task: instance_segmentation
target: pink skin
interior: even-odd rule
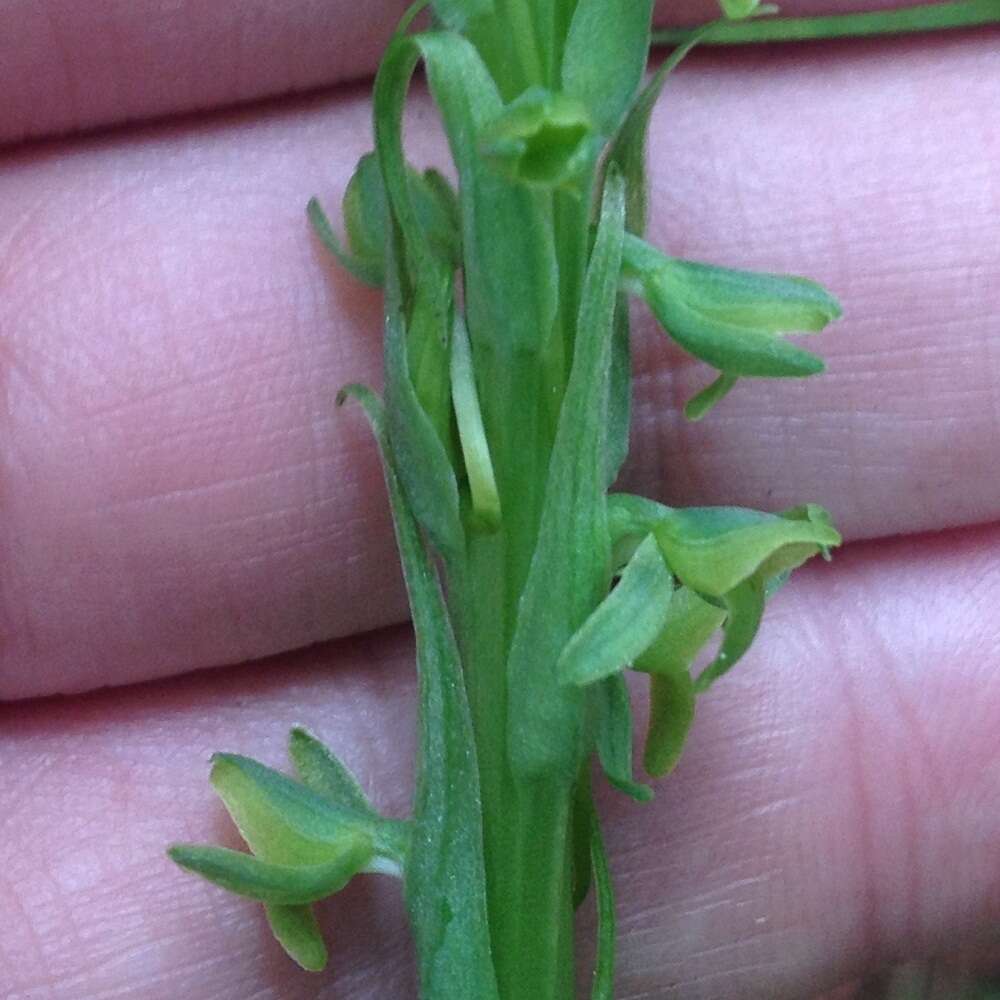
[[[413,995],[397,888],[374,880],[326,906],[335,974],[321,981],[296,971],[267,937],[258,908],[185,878],[161,858],[172,839],[235,840],[205,780],[208,753],[232,748],[283,766],[287,726],[304,720],[343,752],[386,806],[405,809],[412,706],[410,647],[399,629],[331,642],[405,617],[376,456],[357,414],[335,414],[331,395],[344,380],[378,380],[379,300],[330,267],[304,226],[302,204],[314,192],[334,207],[356,158],[370,143],[364,90],[340,90],[259,107],[7,150],[0,163],[0,357],[5,421],[0,439],[0,696],[13,700],[162,678],[160,682],[63,700],[13,702],[0,709],[0,993],[12,1000],[115,997],[268,998]],[[842,297],[848,319],[813,345],[830,360],[830,374],[808,383],[744,383],[703,425],[685,427],[677,407],[706,378],[640,320],[634,451],[627,484],[674,502],[740,502],[773,508],[808,498],[827,503],[852,543],[833,565],[809,569],[776,601],[755,654],[702,702],[689,756],[647,809],[608,800],[609,835],[621,898],[621,997],[807,997],[890,959],[973,948],[985,960],[1000,951],[1000,815],[998,626],[1000,481],[995,470],[1000,398],[1000,134],[995,111],[1000,65],[996,31],[919,40],[701,55],[676,75],[656,118],[652,146],[655,239],[673,252],[733,265],[797,271],[822,279]],[[248,100],[358,76],[370,68],[389,16],[354,3],[331,21],[331,3],[262,4],[237,22],[218,5],[164,5],[157,17],[135,15],[148,4],[20,3],[0,12],[0,136],[35,135]],[[408,130],[420,162],[444,160],[431,111],[418,96]],[[201,76],[188,74],[174,49],[191,33]],[[272,661],[170,680],[171,675],[268,656]],[[241,25],[244,55],[234,60],[233,23]]]

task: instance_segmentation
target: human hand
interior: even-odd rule
[[[0,669],[0,788],[0,994],[8,999],[406,997],[415,993],[397,886],[365,879],[325,905],[332,971],[321,979],[297,970],[271,941],[258,908],[184,876],[163,857],[176,839],[239,843],[204,781],[210,751],[229,748],[282,767],[288,726],[304,722],[344,755],[383,806],[403,812],[409,792],[411,666],[404,607],[375,451],[359,419],[334,412],[333,393],[346,380],[378,381],[380,300],[329,265],[303,221],[310,193],[333,207],[355,161],[371,144],[364,86],[225,111],[234,102],[339,82],[370,69],[396,5],[219,3],[183,10],[141,1],[119,8],[19,0],[0,13],[0,135],[8,139],[198,110],[157,124],[9,148],[0,163],[0,366],[5,404],[0,473],[3,543]],[[755,652],[703,702],[687,756],[650,806],[606,803],[621,914],[621,997],[805,997],[904,955],[996,954],[1000,899],[1000,668],[992,600],[1000,588],[1000,484],[994,466],[1000,404],[1000,193],[996,30],[914,40],[698,54],[668,84],[653,130],[654,240],[673,252],[722,264],[807,273],[841,296],[847,319],[818,342],[831,371],[806,385],[745,382],[703,425],[684,425],[678,406],[705,377],[647,328],[639,333],[631,485],[675,503],[740,503],[776,510],[808,496],[829,506],[850,543],[832,565],[804,570],[774,604]],[[409,142],[429,162],[446,162],[430,107],[415,100]]]

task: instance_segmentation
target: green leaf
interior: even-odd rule
[[[658,635],[667,618],[674,587],[672,574],[668,570],[656,539],[651,534],[638,548],[622,574],[617,584],[567,643],[558,661],[557,672],[560,683],[582,685],[593,683],[619,671],[642,653]]]
[[[452,338],[452,356],[451,363],[452,397],[471,498],[473,516],[477,524],[486,530],[497,530],[501,521],[501,509],[488,442],[483,424],[475,382],[472,356],[467,331],[460,315],[456,314]]]
[[[369,260],[358,257],[348,251],[343,247],[330,222],[317,199],[314,197],[309,200],[307,207],[307,215],[317,236],[326,248],[335,258],[342,267],[363,283],[373,287],[381,287],[384,277],[382,262]]]
[[[628,454],[630,441],[632,377],[631,362],[630,329],[627,298],[619,294],[616,304],[612,338],[605,462],[605,483],[610,486],[615,480]]]
[[[675,592],[667,610],[666,619],[657,637],[633,662],[634,669],[659,676],[686,674],[699,653],[726,620],[726,610],[704,600],[687,587],[680,587]]]
[[[592,126],[586,106],[576,99],[538,87],[532,87],[519,96],[482,130],[479,145],[483,158],[510,180],[547,189],[566,188],[579,193],[582,176],[595,158],[597,153]]]
[[[570,845],[572,865],[572,902],[574,910],[578,909],[586,899],[591,885],[591,826],[594,809],[589,762],[583,765],[580,776],[574,788],[571,813]]]
[[[283,865],[304,865],[321,864],[340,853],[342,840],[362,833],[371,840],[373,830],[369,817],[362,813],[335,807],[315,793],[286,776],[250,758],[231,754],[215,754],[210,780],[247,843],[261,859]]]
[[[655,527],[654,532],[668,565],[686,586],[709,596],[722,597],[758,571],[764,579],[795,567],[821,551],[840,544],[841,540],[826,511],[816,505],[808,505],[782,515],[768,514],[736,507],[673,509]]]
[[[696,698],[694,687],[689,674],[685,671],[666,673],[654,673],[651,678],[650,701],[650,715],[644,753],[644,768],[650,776],[656,778],[664,776],[673,769],[680,757],[694,719]]]
[[[623,273],[628,289],[644,297],[657,319],[673,339],[688,352],[731,376],[803,377],[823,371],[823,360],[781,339],[777,330],[818,330],[837,314],[837,304],[815,284],[801,279],[728,271],[671,259],[635,237],[629,236],[625,244]],[[734,302],[727,306],[725,296],[731,292]]]
[[[461,521],[457,480],[440,432],[419,398],[411,376],[399,273],[393,249],[393,241],[389,241],[389,265],[386,285],[384,359],[386,386],[386,420],[389,438],[399,464],[399,474],[412,511],[440,553],[449,561],[459,558],[464,549],[464,534]],[[446,309],[450,293],[450,276],[444,271],[445,286],[429,293],[433,299],[423,295],[430,287],[426,279],[419,285],[418,315],[414,318],[423,324],[415,333],[442,356],[431,360],[444,371],[428,373],[424,380],[426,386],[435,374],[446,380],[439,390],[430,394],[443,397],[446,390],[450,396],[450,380],[447,359],[448,343],[441,344],[436,331],[450,327],[451,315],[437,315],[439,310]],[[426,306],[434,315],[419,315],[422,306]]]
[[[322,864],[292,865],[271,863],[245,853],[215,846],[182,844],[171,847],[168,853],[172,860],[180,866],[234,893],[269,904],[300,905],[312,903],[336,893],[356,874],[365,868],[374,854],[371,839],[357,832],[342,835],[336,848]]]
[[[632,715],[629,693],[624,677],[619,673],[607,677],[596,683],[591,689],[597,713],[597,745],[600,762],[610,782],[620,791],[638,801],[645,802],[653,798],[652,790],[647,786],[634,781],[632,762]]]
[[[735,385],[737,381],[736,377],[722,373],[707,387],[688,400],[684,407],[684,414],[687,419],[693,422],[699,421],[711,411],[731,390]]]
[[[598,927],[596,957],[592,990],[592,1000],[614,1000],[614,986],[616,930],[615,903],[610,871],[597,812],[591,809],[591,859],[596,894]]]
[[[327,950],[314,913],[310,906],[299,906],[275,904],[265,904],[265,910],[270,927],[275,937],[289,956],[307,971],[323,971],[327,962]]]
[[[454,30],[462,30],[471,20],[491,14],[494,9],[493,0],[432,0],[432,7],[436,15],[445,26]]]
[[[699,675],[694,684],[697,694],[706,691],[712,683],[735,665],[749,649],[759,629],[765,606],[765,590],[763,581],[757,577],[751,577],[733,588],[723,598],[727,612],[723,641],[715,660]]]
[[[563,55],[562,78],[564,91],[588,107],[598,132],[609,138],[619,126],[640,85],[648,57],[653,0],[632,0],[614,5],[613,12],[606,0],[579,0],[570,25]]]
[[[325,744],[303,727],[296,726],[291,730],[289,740],[289,752],[299,777],[305,786],[334,805],[375,820],[381,819],[352,773]]]
[[[604,486],[605,427],[608,399],[611,344],[624,223],[624,190],[620,177],[612,173],[606,186],[597,236],[584,284],[574,359],[562,405],[552,453],[536,548],[521,601],[508,661],[508,751],[515,776],[561,775],[568,785],[574,781],[583,756],[583,694],[578,689],[558,685],[555,666],[565,644],[604,595],[610,580],[610,554]]]
[[[397,460],[391,449],[380,404],[369,390],[355,385],[341,391],[340,400],[350,395],[363,405],[379,443],[413,621],[416,642],[419,689],[419,760],[413,814],[413,837],[406,865],[405,891],[420,962],[421,995],[431,997],[471,997],[498,1000],[486,908],[481,807],[474,737],[458,650],[439,583],[396,472]]]
[[[685,43],[677,47],[663,63],[636,99],[613,140],[606,158],[606,164],[620,170],[626,181],[626,231],[639,236],[645,235],[648,207],[646,159],[648,132],[652,113],[667,77],[714,25],[707,25],[693,33]]]

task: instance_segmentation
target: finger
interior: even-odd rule
[[[103,3],[76,3],[63,0],[10,0],[0,8],[0,144],[111,125],[226,106],[325,87],[373,74],[380,52],[406,5],[405,0],[367,0],[363,4],[342,1],[288,0],[279,4],[263,0],[215,0],[211,3],[164,4],[149,0],[109,0]],[[695,24],[719,15],[715,0],[672,0],[661,5],[660,23]],[[793,0],[784,6],[788,14],[886,6],[885,0]]]
[[[0,615],[0,697],[76,690],[257,657],[400,620],[405,613],[374,448],[358,419],[334,413],[332,395],[344,381],[378,379],[379,299],[330,267],[308,234],[301,207],[313,191],[332,204],[367,144],[368,105],[361,97],[303,103],[294,109],[21,154],[0,168],[0,199],[13,221],[1,238],[5,421],[0,438],[4,551]],[[820,340],[831,371],[806,383],[743,383],[709,420],[691,429],[678,416],[679,404],[707,375],[664,351],[660,335],[639,329],[634,456],[626,482],[671,502],[742,503],[774,509],[807,499],[826,502],[851,538],[940,528],[1000,518],[1000,484],[993,472],[1000,377],[1000,259],[993,224],[1000,136],[983,126],[1000,74],[1000,54],[991,44],[936,42],[903,46],[892,61],[866,47],[819,63],[792,55],[701,61],[676,78],[656,119],[653,146],[654,238],[672,252],[728,264],[804,272],[827,282],[844,300],[847,319]],[[444,162],[426,106],[417,100],[409,132],[418,162]]]
[[[946,956],[994,931],[1000,914],[1000,789],[995,764],[995,721],[1000,704],[995,615],[1000,528],[918,540],[860,545],[829,567],[807,574],[777,599],[755,654],[701,700],[688,754],[648,807],[609,799],[606,825],[619,901],[620,955],[617,997],[805,998],[886,962],[930,954]],[[331,953],[331,975],[319,980],[298,972],[268,937],[259,907],[173,871],[163,857],[163,845],[178,839],[239,843],[205,779],[209,752],[227,748],[286,767],[282,742],[290,725],[304,722],[332,744],[391,815],[404,813],[410,778],[412,684],[409,643],[396,633],[342,644],[294,659],[75,700],[8,706],[0,710],[1,794],[6,820],[0,855],[6,882],[0,905],[6,984],[16,998],[44,988],[46,1000],[92,996],[201,998],[413,995],[397,886],[376,880],[350,889],[323,907]]]

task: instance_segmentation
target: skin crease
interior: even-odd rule
[[[405,615],[375,452],[357,414],[333,412],[332,392],[347,379],[377,381],[379,300],[330,268],[304,227],[302,205],[316,191],[333,207],[370,134],[363,90],[342,89],[308,98],[7,150],[0,163],[0,363],[4,422],[0,436],[0,695],[8,699],[133,684],[72,699],[15,701],[0,708],[0,994],[9,999],[412,997],[412,972],[396,887],[379,879],[355,886],[324,908],[334,972],[322,980],[297,972],[268,937],[259,908],[186,878],[163,859],[163,845],[177,838],[237,843],[206,783],[208,753],[231,748],[283,766],[287,726],[304,721],[342,752],[383,806],[405,812],[411,751],[412,673],[406,632],[391,629],[294,653],[295,648],[399,621]],[[672,252],[731,265],[797,271],[823,280],[842,298],[848,318],[813,345],[830,361],[830,373],[807,384],[744,383],[703,425],[684,427],[676,408],[706,378],[641,324],[636,355],[636,432],[627,484],[672,502],[737,502],[772,508],[811,498],[829,505],[851,543],[832,565],[808,569],[775,601],[754,654],[701,702],[689,754],[646,809],[608,798],[608,838],[620,896],[622,998],[808,997],[890,960],[973,949],[986,962],[1000,951],[1000,780],[997,758],[997,487],[1000,135],[993,109],[1000,79],[995,30],[929,39],[699,55],[671,81],[652,129],[653,239]],[[0,117],[7,138],[232,103],[290,90],[255,53],[229,91],[147,76],[173,33],[115,60],[123,97],[61,123],[31,91],[16,91]],[[375,28],[345,16],[343,61],[293,87],[314,87],[366,71]],[[430,109],[417,97],[408,125],[419,162],[444,161]],[[67,70],[88,49],[60,50],[42,38],[38,66]],[[277,18],[267,43],[289,53],[301,38]],[[264,657],[271,660],[141,685],[134,682]],[[307,4],[288,3],[289,23],[308,35]],[[73,5],[41,4],[54,25]],[[26,51],[1,29],[3,55]]]

